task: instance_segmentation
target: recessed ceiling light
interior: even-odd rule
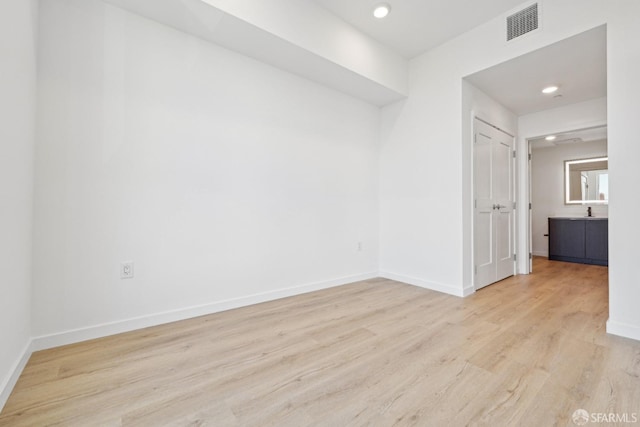
[[[548,141],[552,141],[556,139],[556,136],[554,135],[549,135],[551,136],[547,136],[545,139]]]
[[[546,94],[550,94],[555,92],[559,89],[558,86],[551,86],[544,88],[542,91],[542,93]]]
[[[390,5],[386,3],[383,3],[378,5],[374,8],[373,14],[374,16],[375,17],[379,19],[386,17],[389,13],[391,9]]]

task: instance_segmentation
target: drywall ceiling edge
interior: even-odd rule
[[[104,2],[140,16],[144,17],[250,57],[378,106],[383,106],[405,98],[407,94],[405,88],[391,85],[365,75],[343,64],[338,63],[241,19],[200,0],[101,0]],[[401,64],[397,78],[406,83],[408,76]]]

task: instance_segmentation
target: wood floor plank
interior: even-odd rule
[[[473,425],[506,426],[572,425],[571,416],[575,410],[640,415],[640,343],[605,334],[608,311],[607,267],[552,262],[536,257],[532,275],[509,278],[462,299],[384,279],[375,279],[146,329],[34,353],[0,416],[0,426],[306,426],[459,426]]]

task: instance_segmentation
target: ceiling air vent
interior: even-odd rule
[[[518,12],[507,17],[507,41],[509,41],[532,31],[538,29],[539,22],[538,13],[538,4],[536,3]]]

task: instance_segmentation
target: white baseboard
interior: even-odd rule
[[[476,292],[475,288],[473,286],[469,286],[464,288],[463,289],[462,297],[466,297]]]
[[[379,274],[380,277],[405,283],[431,290],[448,294],[453,296],[464,297],[469,295],[474,292],[475,292],[473,288],[461,288],[427,281],[417,278],[398,274],[384,271],[380,271]]]
[[[606,327],[607,333],[631,339],[640,341],[640,326],[611,321],[610,318],[607,322]]]
[[[548,257],[548,251],[532,251],[532,254],[533,256]]]
[[[0,412],[1,412],[26,365],[33,351],[33,343],[30,339],[18,360],[14,364],[10,372],[0,385]]]
[[[32,350],[37,351],[80,342],[145,328],[215,313],[278,299],[343,285],[377,277],[377,272],[349,276],[272,291],[226,300],[138,317],[124,320],[96,325],[33,338]]]

